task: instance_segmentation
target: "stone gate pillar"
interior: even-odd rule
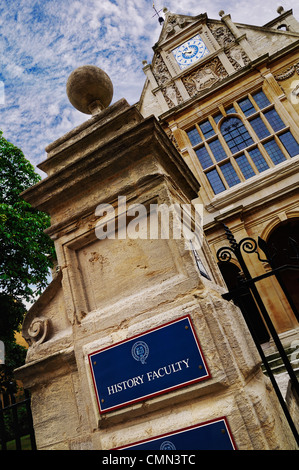
[[[111,93],[108,77],[100,78],[100,86],[91,88],[94,71],[83,69],[69,86],[69,93],[77,107],[94,113],[90,119],[47,147],[47,159],[39,166],[49,176],[24,193],[24,198],[35,207],[50,214],[51,226],[47,231],[55,243],[58,262],[57,274],[47,289],[28,312],[23,325],[23,335],[29,344],[26,364],[15,372],[32,395],[32,409],[38,449],[99,449],[140,448],[185,450],[210,449],[293,449],[295,444],[268,379],[262,373],[257,352],[238,308],[220,296],[227,290],[193,213],[184,219],[185,227],[191,221],[187,238],[177,236],[191,201],[197,197],[199,186],[195,178],[154,117],[145,119],[123,99],[107,107],[102,95]],[[161,223],[170,228],[168,236],[160,235]],[[195,232],[202,243],[189,242]],[[77,94],[76,83],[82,86]]]

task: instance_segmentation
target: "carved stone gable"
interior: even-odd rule
[[[183,15],[175,14],[171,12],[164,8],[165,14],[165,20],[163,26],[158,43],[159,44],[175,34],[175,33],[179,32],[187,26],[196,21],[201,17],[206,18],[206,15],[200,15],[195,17]]]

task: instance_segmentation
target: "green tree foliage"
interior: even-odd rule
[[[24,156],[21,150],[5,139],[0,130],[0,242],[1,246],[0,257],[0,338],[5,344],[6,353],[5,360],[7,372],[11,372],[24,357],[24,351],[14,343],[14,333],[21,324],[25,311],[23,300],[30,301],[47,286],[49,269],[55,256],[54,247],[50,237],[43,232],[50,224],[49,215],[35,209],[23,199],[20,194],[29,187],[39,182],[42,178],[35,172],[34,168]]]
[[[25,158],[22,151],[2,137],[2,131],[0,137],[0,181],[1,185],[0,200],[0,241],[1,245],[0,266],[0,290],[5,292],[20,300],[22,298],[30,301],[34,293],[33,286],[38,294],[47,284],[48,270],[54,255],[53,245],[48,235],[44,234],[44,230],[48,227],[50,222],[48,215],[31,207],[20,195],[21,192],[40,181],[40,176],[34,171],[34,167]]]

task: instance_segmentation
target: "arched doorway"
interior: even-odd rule
[[[285,265],[298,266],[299,268],[299,218],[292,218],[279,224],[271,233],[267,241],[268,250],[271,257],[271,264],[274,269]],[[279,275],[283,285],[283,289],[290,300],[291,307],[295,308],[299,313],[299,270],[290,270],[281,271]]]
[[[243,314],[245,319],[249,319],[252,324],[258,340],[260,344],[267,342],[270,338],[268,331],[264,323],[251,293],[249,292],[238,299],[238,301],[234,301],[236,305],[238,305]],[[233,263],[229,262],[219,262],[218,264],[229,291],[236,289],[239,285],[239,280],[241,271],[239,267]]]

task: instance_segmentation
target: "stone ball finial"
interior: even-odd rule
[[[226,14],[225,13],[224,10],[220,10],[219,12],[219,16],[222,17]]]
[[[86,114],[96,114],[108,107],[111,102],[113,95],[113,85],[108,75],[101,69],[92,65],[85,65],[79,67],[72,72],[69,77],[67,82],[66,89],[67,95],[70,102],[76,109]]]
[[[283,6],[279,6],[277,9],[277,13],[281,14],[284,13],[284,7]]]

